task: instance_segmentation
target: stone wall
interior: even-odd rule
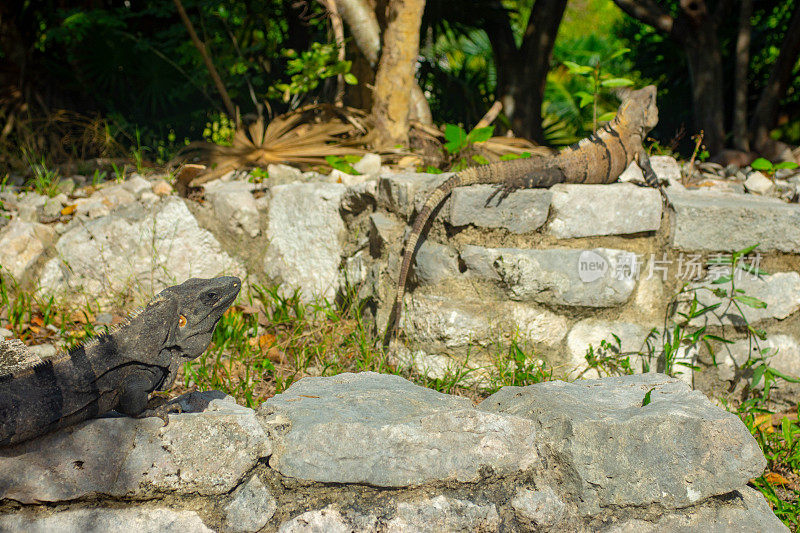
[[[707,398],[679,381],[657,374],[568,383],[556,381],[525,387],[507,387],[475,406],[468,399],[437,393],[396,376],[367,373],[303,379],[253,411],[216,392],[194,393],[177,399],[185,412],[170,415],[167,426],[160,419],[100,418],[0,451],[0,531],[134,531],[323,532],[670,531],[787,531],[760,494],[746,484],[763,471],[766,462],[754,439],[737,417],[711,404]]]
[[[770,273],[756,278],[744,273],[737,287],[768,304],[764,309],[743,308],[751,324],[768,332],[765,346],[781,348],[771,362],[782,373],[800,375],[800,204],[749,193],[736,180],[706,180],[692,190],[681,186],[679,165],[669,157],[653,157],[654,169],[668,185],[671,208],[664,209],[658,191],[628,183],[605,185],[558,185],[549,190],[517,190],[499,205],[484,206],[493,187],[484,185],[460,188],[444,203],[417,254],[407,293],[400,345],[393,352],[394,361],[438,377],[457,365],[485,366],[512,341],[519,343],[555,367],[558,375],[573,377],[585,370],[587,349],[616,334],[624,351],[640,351],[654,327],[658,344],[666,322],[677,316],[668,306],[684,283],[709,286],[714,273],[702,266],[708,259],[759,243],[759,267]],[[57,294],[64,305],[123,298],[142,299],[161,288],[189,277],[228,273],[247,277],[251,282],[282,283],[285,291],[301,290],[304,299],[333,298],[349,285],[371,303],[367,314],[382,331],[391,306],[403,244],[413,218],[428,195],[448,174],[392,174],[373,164],[360,176],[336,174],[328,177],[283,166],[270,166],[268,184],[251,183],[243,172],[206,184],[200,202],[177,197],[165,181],[137,176],[121,184],[70,189],[53,199],[30,193],[0,192],[0,200],[12,221],[0,220],[0,267],[44,295]],[[717,345],[717,366],[699,376],[683,366],[683,380],[723,389],[746,378],[747,345]],[[746,338],[736,313],[727,306],[705,317],[711,332],[737,341]],[[711,361],[706,352],[687,351],[680,362],[705,366]],[[770,190],[783,197],[787,186],[800,187],[800,176]],[[620,179],[636,180],[635,164]],[[654,369],[656,362],[636,359],[637,371],[649,362]]]

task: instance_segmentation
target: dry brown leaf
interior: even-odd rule
[[[788,485],[792,483],[790,481],[780,474],[773,472],[768,472],[764,477],[766,481],[773,485]]]
[[[65,206],[61,211],[60,210],[61,215],[65,216],[72,215],[75,211],[77,207],[77,204],[73,204]]]
[[[772,423],[772,414],[767,413],[765,414],[760,414],[754,418],[754,425],[761,430],[766,433],[773,433],[774,429]]]

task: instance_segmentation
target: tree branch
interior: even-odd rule
[[[188,16],[180,0],[174,0],[177,9],[194,45],[200,53],[228,112],[238,126],[239,118],[234,105],[222,81],[204,44],[198,36],[191,21]]]
[[[615,4],[627,14],[665,34],[671,34],[674,26],[674,19],[656,3],[652,0],[613,0]]]

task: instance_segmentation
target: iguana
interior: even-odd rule
[[[658,123],[658,110],[656,104],[656,87],[651,85],[635,91],[628,91],[622,94],[622,102],[614,119],[584,139],[547,158],[509,160],[466,169],[452,176],[433,191],[416,217],[406,245],[397,285],[393,308],[387,326],[384,344],[388,344],[395,333],[400,320],[407,276],[420,239],[432,213],[456,187],[478,184],[499,184],[498,188],[490,195],[486,202],[487,207],[495,196],[500,195],[498,203],[515,190],[521,188],[546,188],[558,183],[604,184],[614,182],[632,161],[637,161],[643,171],[645,180],[649,186],[658,188],[664,198],[665,194],[650,164],[648,156],[642,145],[647,134]]]
[[[131,416],[144,413],[151,392],[171,387],[181,363],[200,356],[210,344],[214,327],[239,293],[241,282],[237,277],[220,277],[212,279],[191,279],[162,291],[145,306],[132,313],[127,321],[95,339],[49,358],[31,363],[31,359],[36,359],[19,340],[0,344],[0,446],[14,444],[95,417],[112,410]]]

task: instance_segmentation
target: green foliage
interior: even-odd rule
[[[28,166],[32,176],[29,182],[30,187],[39,194],[54,198],[58,193],[58,186],[60,179],[58,173],[47,166],[44,155],[37,159],[29,152],[23,148],[22,155]]]
[[[248,180],[252,183],[262,183],[269,179],[269,175],[267,170],[259,167],[256,167],[251,170],[249,174]]]
[[[357,84],[357,79],[350,71],[352,61],[339,61],[337,57],[338,47],[333,43],[325,43],[313,42],[310,50],[299,53],[293,49],[286,49],[282,51],[283,56],[288,58],[286,74],[290,76],[290,81],[275,83],[268,88],[268,97],[281,100],[286,103],[292,102],[292,107],[296,107],[305,95],[317,89],[321,82],[328,78],[343,75],[346,83],[352,85]]]
[[[223,113],[214,113],[206,124],[202,134],[203,138],[208,142],[221,146],[231,146],[234,133],[235,133],[235,123]]]
[[[450,124],[445,124],[445,141],[444,148],[453,157],[455,161],[451,167],[451,171],[458,171],[468,166],[469,162],[467,154],[474,144],[485,142],[492,137],[494,130],[494,126],[490,126],[473,129],[467,133],[461,126]],[[479,164],[485,164],[489,162],[486,158],[477,154],[473,154],[470,159]]]
[[[598,122],[610,121],[615,115],[616,104],[615,89],[634,85],[635,81],[622,75],[612,73],[624,71],[624,57],[630,50],[626,48],[604,49],[605,41],[587,39],[576,42],[588,47],[584,54],[574,54],[584,56],[583,63],[565,59],[562,61],[563,67],[553,70],[548,76],[547,98],[548,104],[546,108],[548,112],[567,119],[577,137],[583,137],[598,128]]]
[[[337,156],[326,156],[325,160],[332,168],[351,175],[360,175],[360,173],[353,168],[351,164],[358,162],[361,158],[361,156],[350,154],[351,155]]]
[[[795,169],[799,166],[796,162],[786,161],[775,164],[768,160],[760,157],[753,161],[750,166],[755,170],[761,171],[771,176],[778,170],[783,169]]]

